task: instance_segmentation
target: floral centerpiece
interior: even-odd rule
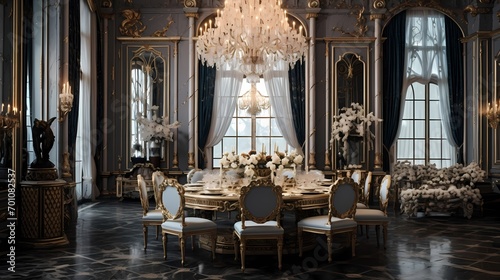
[[[414,217],[419,211],[428,214],[431,212],[451,212],[461,208],[465,217],[471,218],[474,206],[481,206],[483,202],[479,189],[474,188],[475,183],[483,180],[486,172],[482,170],[477,163],[473,162],[466,166],[458,164],[445,168],[436,168],[436,164],[424,165],[413,165],[406,161],[396,163],[393,169],[392,177],[394,183],[399,185],[402,189],[400,193],[401,208],[401,212]]]
[[[235,169],[240,168],[244,168],[244,175],[251,178],[256,175],[256,169],[260,169],[267,168],[266,164],[271,161],[272,157],[263,153],[258,153],[253,150],[248,153],[243,153],[240,155],[236,154],[233,150],[231,153],[227,152],[223,153],[223,155],[220,161],[221,171],[222,175],[222,169],[226,168],[231,168]]]
[[[339,115],[333,116],[333,122],[331,130],[330,146],[332,147],[335,140],[339,141],[343,143],[342,149],[344,158],[347,158],[348,149],[348,140],[350,136],[359,136],[363,137],[366,133],[369,144],[369,148],[371,149],[373,145],[373,140],[375,136],[370,130],[370,126],[375,122],[383,121],[375,116],[372,112],[366,114],[363,106],[358,103],[351,103],[350,107],[344,107],[340,109]]]
[[[272,172],[272,178],[279,173],[282,173],[285,168],[293,168],[294,174],[296,173],[296,167],[302,164],[303,156],[295,149],[288,153],[284,152],[280,152],[276,149],[275,153],[271,157],[271,161],[267,162],[266,165]]]

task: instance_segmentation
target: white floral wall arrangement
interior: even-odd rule
[[[416,216],[418,211],[429,215],[432,212],[453,213],[459,210],[463,212],[464,217],[471,218],[474,207],[481,207],[483,202],[479,189],[475,188],[475,183],[482,181],[485,176],[485,171],[482,170],[477,163],[473,162],[466,166],[460,164],[456,164],[447,168],[438,168],[434,165],[413,165],[408,162],[399,162],[394,165],[392,176],[394,183],[398,185],[401,189],[400,194],[401,212],[411,216]]]

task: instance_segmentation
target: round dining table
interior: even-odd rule
[[[230,254],[234,254],[234,242],[232,234],[233,230],[232,225],[239,218],[237,213],[234,217],[228,213],[227,218],[217,213],[224,212],[230,213],[234,212],[238,213],[239,209],[239,187],[226,187],[219,189],[213,189],[207,188],[202,184],[185,184],[185,208],[195,209],[195,215],[202,215],[213,218],[218,224],[218,234],[216,248],[216,253]],[[296,229],[295,224],[300,219],[312,215],[318,215],[328,210],[329,196],[328,192],[331,183],[326,183],[304,187],[297,186],[291,187],[285,187],[283,190],[283,204],[282,225],[285,229],[283,254],[296,253],[297,251]],[[274,254],[276,249],[276,244],[269,243],[268,239],[261,242],[255,242],[255,244],[247,244],[247,254]],[[304,250],[311,249],[315,244],[315,236],[304,236]],[[210,242],[208,237],[201,236],[199,241],[202,248],[210,250]]]

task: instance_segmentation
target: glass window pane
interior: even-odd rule
[[[437,84],[431,83],[430,82],[429,89],[429,99],[432,100],[439,100],[439,88]]]
[[[425,85],[420,83],[415,82],[415,83],[412,84],[414,91],[415,92],[414,99],[423,100],[425,100]]]
[[[269,136],[270,134],[270,128],[271,130],[269,119],[264,119],[258,118],[260,119],[256,119],[256,136]]]
[[[415,158],[421,158],[425,159],[425,140],[415,140],[414,155]]]
[[[400,132],[399,137],[402,138],[413,138],[413,121],[407,120],[403,120],[401,124]]]
[[[282,134],[278,127],[277,122],[275,118],[272,118],[271,121],[271,125],[270,136],[282,136]]]
[[[222,152],[229,152],[235,150],[236,150],[236,142],[237,142],[235,137],[228,137],[223,139],[223,145]]]
[[[417,120],[415,121],[414,122],[414,128],[415,138],[425,138],[425,121],[421,120]]]
[[[442,142],[442,158],[445,159],[450,159],[452,154],[456,153],[454,151],[455,149],[450,145],[448,140],[447,139],[443,139]]]
[[[237,119],[233,118],[231,121],[231,123],[225,135],[228,136],[236,136],[236,132],[237,126],[236,121],[237,123]]]
[[[238,121],[238,136],[251,136],[252,133],[251,128],[252,127],[250,118],[242,118],[244,119],[239,118]]]
[[[432,159],[436,159],[441,158],[441,140],[429,140],[429,157]]]
[[[440,121],[433,120],[429,121],[429,138],[440,138],[442,137],[441,128],[441,121]]]
[[[439,101],[429,101],[429,118],[432,119],[441,119],[441,110]]]
[[[413,145],[413,140],[398,140],[397,145],[397,157],[398,159],[403,158],[413,158],[413,150],[414,152]]]
[[[414,115],[413,108],[413,103],[414,102],[406,100],[408,101],[405,101],[405,105],[403,119],[413,119],[413,113]]]
[[[414,165],[422,165],[426,164],[425,161],[425,159],[415,159],[413,162]]]
[[[220,159],[222,156],[222,141],[220,142],[213,147],[213,156],[214,160],[216,158]]]
[[[415,101],[415,106],[414,111],[415,109],[415,114],[414,118],[417,119],[425,119],[425,101]]]
[[[248,153],[251,149],[251,137],[238,137],[237,140],[238,145],[237,146],[237,153],[239,154],[244,153]]]

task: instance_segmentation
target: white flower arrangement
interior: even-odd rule
[[[365,115],[364,107],[358,103],[351,103],[350,107],[344,107],[340,109],[340,114],[333,116],[333,123],[331,129],[330,146],[332,147],[335,140],[343,142],[343,155],[345,159],[347,157],[348,147],[347,141],[350,135],[357,135],[363,137],[365,134],[368,135],[367,139],[369,142],[369,148],[372,148],[372,142],[375,136],[370,130],[371,125],[376,122],[381,122],[382,120],[374,116],[375,115],[371,112]]]
[[[244,175],[251,178],[255,175],[255,168],[262,168],[266,167],[266,163],[271,161],[271,156],[266,156],[265,153],[258,153],[254,151],[251,151],[247,154],[243,152],[240,156],[233,151],[230,153],[225,151],[220,161],[221,171],[225,168],[230,168],[234,169],[239,168],[244,168]]]
[[[275,152],[271,157],[271,161],[267,162],[266,165],[269,168],[274,171],[278,169],[281,170],[287,167],[290,167],[295,169],[298,165],[301,165],[303,161],[303,157],[302,155],[298,153],[296,149],[295,149],[288,154],[283,152],[275,151]]]
[[[395,163],[392,174],[393,182],[398,185],[401,181],[406,184],[399,184],[402,189],[400,193],[401,208],[401,212],[414,217],[419,210],[427,214],[432,211],[443,212],[450,212],[461,207],[464,217],[471,218],[474,206],[481,206],[483,202],[479,189],[473,187],[475,183],[483,180],[486,172],[482,170],[477,163],[473,162],[466,166],[458,164],[445,168],[438,169],[435,164],[425,165],[413,165],[407,161]]]
[[[137,123],[139,124],[140,130],[141,140],[143,141],[162,140],[173,141],[173,129],[180,127],[180,122],[176,121],[170,124],[168,116],[162,117],[158,117],[156,113],[158,109],[158,106],[152,106],[151,110],[153,113],[151,119],[146,118],[139,114],[137,116]]]

